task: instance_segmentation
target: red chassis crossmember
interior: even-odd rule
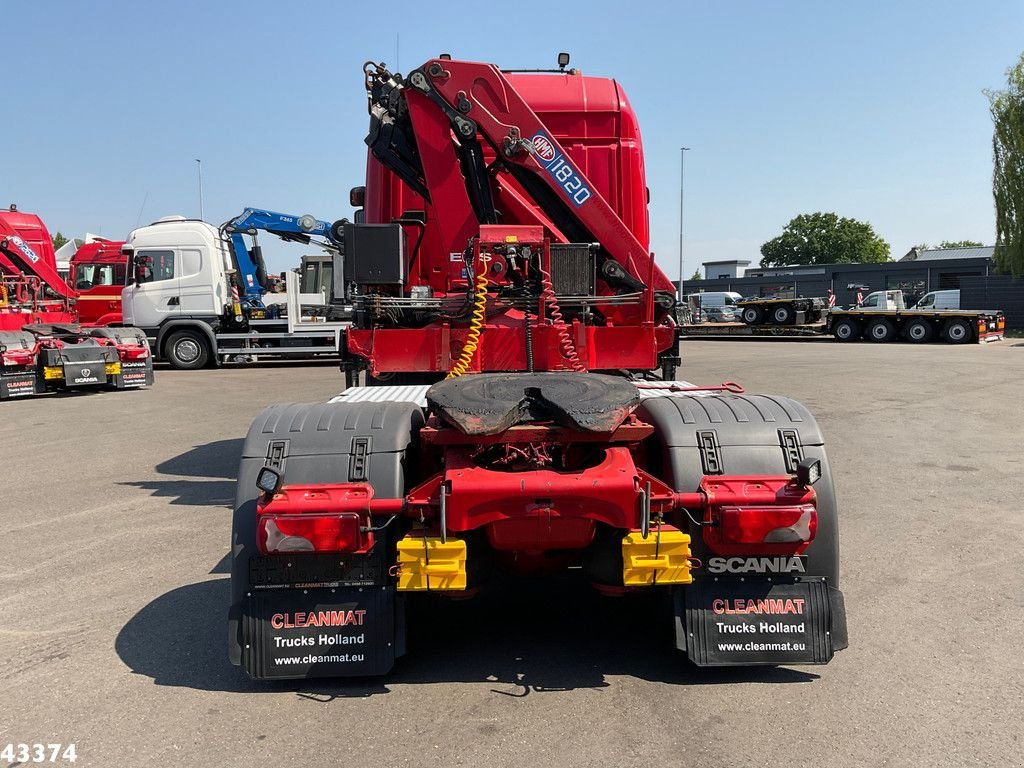
[[[619,530],[643,530],[677,512],[684,512],[702,528],[705,544],[716,554],[801,554],[814,538],[817,527],[816,493],[790,476],[705,476],[695,492],[677,492],[635,464],[632,451],[653,429],[632,415],[610,435],[598,435],[548,424],[530,424],[513,427],[498,435],[469,437],[432,419],[420,432],[423,443],[443,452],[443,469],[410,491],[404,499],[375,499],[368,483],[286,486],[259,504],[259,540],[261,552],[310,551],[368,552],[373,546],[372,525],[388,515],[402,514],[423,522],[431,532],[456,535],[483,529],[493,550],[531,552],[585,548],[593,541],[597,523]],[[584,459],[578,468],[549,468],[553,451],[576,451]]]

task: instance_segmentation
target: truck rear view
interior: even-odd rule
[[[371,119],[364,215],[335,225],[345,255],[334,294],[348,296],[354,310],[345,363],[351,379],[364,370],[373,386],[351,387],[331,403],[272,405],[252,424],[243,451],[233,523],[229,656],[256,679],[385,674],[405,651],[405,606],[427,595],[485,598],[494,579],[580,570],[601,593],[622,596],[653,590],[665,593],[673,607],[674,644],[698,665],[821,664],[846,645],[845,613],[838,581],[837,509],[822,435],[809,411],[783,396],[746,395],[737,385],[699,388],[673,380],[678,362],[672,285],[649,254],[642,150],[637,122],[618,83],[569,71],[528,75],[503,72],[492,65],[439,58],[402,77],[377,64],[366,67]]]
[[[50,234],[39,216],[21,212],[13,206],[8,210],[0,212],[0,401],[51,391],[101,388],[134,389],[153,384],[152,357],[144,335],[133,329],[83,326],[76,306],[77,292],[58,275]]]

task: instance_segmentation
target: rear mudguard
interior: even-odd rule
[[[231,555],[231,602],[228,625],[229,659],[255,677],[331,677],[384,674],[404,651],[403,603],[386,571],[393,558],[393,543],[382,533],[368,556],[343,559],[340,581],[338,556],[304,558],[302,574],[287,559],[260,557],[256,542],[256,475],[263,466],[275,466],[289,484],[370,482],[376,498],[401,498],[406,491],[406,452],[423,422],[423,411],[412,403],[384,403],[275,404],[262,412],[252,424],[243,448],[232,528]],[[318,616],[310,625],[309,613]]]
[[[674,588],[677,647],[686,651],[695,663],[703,665],[731,665],[828,662],[833,651],[848,647],[845,612],[839,585],[838,515],[834,487],[822,434],[814,418],[803,405],[782,396],[724,394],[651,398],[642,402],[637,415],[657,428],[648,450],[653,469],[680,491],[693,491],[705,475],[793,475],[800,460],[809,456],[821,461],[822,476],[813,486],[817,496],[818,526],[815,539],[800,557],[727,557],[709,550],[699,529],[692,532],[691,549],[702,566],[694,571],[694,584]],[[807,647],[798,651],[791,650],[796,643]]]

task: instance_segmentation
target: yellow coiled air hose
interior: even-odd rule
[[[463,375],[468,371],[475,353],[479,347],[481,332],[485,316],[487,297],[487,273],[486,262],[481,258],[481,272],[476,276],[475,289],[475,299],[467,336],[459,358],[447,374],[446,379],[450,379]]]

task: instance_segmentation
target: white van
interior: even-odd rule
[[[710,308],[716,308],[726,306],[736,307],[736,302],[743,297],[740,293],[727,291],[725,292],[701,292],[689,295],[691,305],[698,302],[700,308],[706,310]]]
[[[933,291],[926,294],[914,305],[913,309],[934,309],[938,310],[949,309],[960,310],[960,289],[946,290]]]

